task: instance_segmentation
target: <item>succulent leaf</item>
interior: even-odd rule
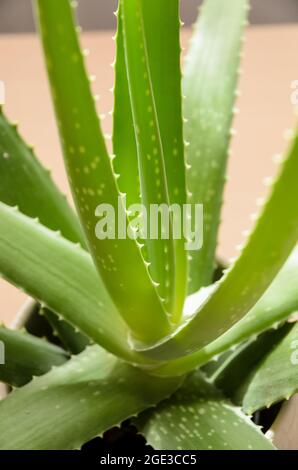
[[[48,308],[45,307],[40,310],[40,313],[44,315],[47,321],[51,327],[54,335],[58,336],[61,343],[66,350],[73,354],[77,354],[83,351],[87,345],[91,344],[91,340],[88,336],[83,335],[74,327],[70,324],[60,318]]]
[[[53,230],[60,230],[63,236],[73,242],[80,242],[83,246],[85,243],[83,233],[79,224],[77,217],[68,204],[66,198],[60,191],[52,180],[48,171],[44,169],[40,162],[35,157],[33,149],[28,146],[19,134],[17,128],[9,123],[1,109],[0,114],[0,200],[6,204],[12,206],[18,206],[21,212],[30,217],[39,219],[41,223]]]
[[[293,325],[287,323],[276,330],[270,330],[264,333],[257,338],[253,338],[241,345],[233,352],[230,355],[212,375],[210,379],[225,395],[232,399],[234,403],[241,405],[242,401],[242,390],[250,380],[250,376],[259,363],[261,363],[268,353],[270,353],[289,332]]]
[[[200,349],[220,336],[245,316],[261,297],[272,282],[296,245],[298,237],[298,187],[297,183],[298,165],[298,138],[295,134],[287,157],[283,163],[279,175],[273,185],[271,193],[260,215],[256,225],[239,257],[222,278],[215,285],[208,298],[204,300],[194,315],[187,319],[183,325],[167,338],[151,348],[147,348],[137,345],[136,349],[141,350],[152,358],[167,359],[188,355],[195,351]]]
[[[116,50],[115,71],[114,99],[113,118],[113,153],[115,158],[113,160],[113,166],[115,173],[119,175],[117,183],[120,191],[126,195],[126,199],[127,205],[137,204],[141,202],[137,147],[130,97],[128,78],[126,68],[123,34],[123,29],[121,7],[121,3],[119,3],[119,8],[117,14]]]
[[[246,449],[263,450],[273,450],[274,448],[270,441],[261,433],[260,429],[256,426],[236,407],[230,403],[209,383],[205,380],[199,372],[195,372],[186,378],[181,388],[170,398],[159,404],[155,409],[140,417],[136,422],[142,433],[146,438],[148,443],[156,449],[162,450],[166,449],[179,450],[242,450]]]
[[[211,359],[228,350],[236,345],[248,340],[253,337],[281,322],[285,321],[292,313],[298,310],[298,297],[297,293],[298,273],[298,250],[296,247],[291,255],[266,292],[245,317],[216,340],[207,345],[196,353],[168,363],[155,370],[154,373],[165,375],[175,374],[179,373],[183,374],[205,364]]]
[[[186,148],[187,172],[187,187],[189,194],[189,200],[192,204],[199,203],[204,205],[203,245],[201,249],[190,253],[189,271],[189,293],[193,293],[203,286],[209,285],[212,279],[215,257],[215,253],[226,167],[236,91],[241,48],[248,7],[248,0],[232,0],[224,2],[217,0],[205,0],[201,10],[186,60],[183,91],[185,96],[184,105],[184,112],[186,120],[184,126],[185,138],[188,143]]]
[[[283,400],[288,399],[298,391],[298,324],[296,323],[290,330],[286,336],[279,342],[275,348],[268,352],[267,356],[260,361],[239,391],[238,398],[242,398],[242,407],[246,413],[251,413],[262,408],[269,407],[273,404]]]
[[[60,230],[63,236],[73,242],[78,242],[85,247],[85,240],[77,217],[68,204],[66,198],[59,190],[52,180],[49,173],[35,157],[33,149],[27,145],[19,134],[17,128],[10,124],[4,113],[0,109],[0,201],[13,207],[17,206],[21,212],[30,217],[39,219],[42,224],[53,230]],[[48,310],[47,315],[51,316],[51,322],[59,325],[60,337],[62,341],[66,341],[72,347],[71,352],[75,352],[88,342],[80,333],[74,334],[70,327],[62,322]]]
[[[97,346],[91,346],[79,355],[74,357],[64,365],[55,368],[41,377],[35,378],[32,382],[11,394],[4,400],[0,401],[0,449],[35,450],[68,450],[80,448],[87,441],[101,434],[108,429],[152,406],[171,395],[179,386],[181,379],[154,379],[137,369],[120,361]]]
[[[127,327],[118,313],[94,267],[90,256],[87,252],[35,221],[20,213],[15,209],[0,203],[0,273],[11,283],[23,289],[30,295],[62,317],[96,342],[100,344],[108,350],[125,358],[138,362],[138,356],[131,351],[127,343]]]
[[[74,24],[70,2],[66,0],[37,0],[36,2],[41,36],[61,138],[67,172],[78,212],[88,240],[89,248],[103,281],[119,311],[136,337],[141,338],[145,341],[156,340],[169,331],[169,323],[147,269],[136,241],[126,236],[120,238],[116,232],[114,237],[101,227],[97,230],[100,217],[104,219],[108,206],[110,212],[119,216],[123,220],[110,221],[107,228],[117,232],[119,227],[126,224],[127,217],[112,168],[111,163],[104,140],[86,72]]]
[[[0,365],[0,381],[4,382],[12,386],[19,387],[31,381],[33,377],[45,374],[54,366],[61,366],[68,358],[67,353],[62,349],[34,336],[24,332],[10,330],[4,327],[0,327],[0,341],[4,343],[5,359],[5,363]]]
[[[120,4],[118,42],[119,56],[124,53],[127,73],[127,83],[118,86],[128,86],[129,93],[124,93],[123,101],[129,106],[128,98],[130,95],[130,108],[127,112],[128,116],[132,116],[133,128],[129,117],[124,129],[120,129],[120,137],[126,132],[125,141],[129,138],[132,144],[124,150],[120,149],[120,143],[114,135],[119,150],[118,161],[119,174],[128,173],[130,169],[129,163],[131,159],[134,178],[137,168],[135,160],[137,151],[141,198],[148,213],[152,204],[164,204],[168,207],[172,204],[177,204],[181,209],[186,200],[182,126],[180,54],[179,33],[179,1],[167,0],[161,2],[157,0],[123,0]],[[162,238],[162,228],[158,240],[147,237],[148,258],[150,263],[150,271],[155,281],[159,283],[158,291],[174,321],[178,322],[181,316],[185,293],[187,263],[182,229],[183,220],[177,221],[172,214],[172,222],[167,239]],[[135,139],[136,145],[128,159],[124,161],[123,154],[132,148],[133,136],[127,137],[135,129]],[[182,235],[179,240],[173,238],[173,224],[178,225]],[[119,122],[119,115],[127,110],[121,108],[115,112]],[[120,64],[123,72],[123,58],[119,57]],[[148,215],[148,228],[152,229]],[[120,121],[114,131],[120,128]],[[119,106],[123,103],[115,102]],[[124,189],[129,192],[129,188]]]

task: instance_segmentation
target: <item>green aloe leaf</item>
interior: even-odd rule
[[[49,171],[45,170],[35,156],[33,149],[27,145],[19,134],[15,125],[10,124],[4,113],[0,109],[0,201],[11,206],[17,206],[21,212],[30,217],[39,219],[42,224],[53,230],[59,230],[65,238],[85,246],[84,236],[77,217],[68,204],[66,198],[60,191],[51,179]],[[47,315],[51,316],[51,322],[59,325],[60,337],[62,341],[66,341],[72,347],[71,352],[76,352],[89,342],[84,336],[73,332],[70,326],[65,324],[48,310]]]
[[[210,449],[217,450],[243,450],[247,449],[262,450],[274,450],[273,445],[251,421],[236,407],[230,403],[209,383],[205,380],[198,371],[186,378],[181,388],[169,399],[163,402],[153,410],[139,418],[136,422],[142,433],[146,438],[148,443],[156,449],[163,450],[169,449],[176,450],[206,450]]]
[[[126,195],[126,199],[127,205],[137,204],[141,202],[137,148],[131,104],[128,80],[126,68],[123,35],[123,29],[121,7],[120,2],[117,14],[117,31],[115,39],[116,43],[115,77],[114,96],[113,123],[113,154],[114,152],[113,167],[115,171],[119,176],[117,181],[120,191]]]
[[[129,189],[126,185],[139,169],[141,197],[148,215],[152,204],[161,205],[178,204],[180,208],[186,201],[182,127],[180,54],[179,33],[180,24],[179,15],[179,2],[175,0],[166,0],[162,2],[158,0],[122,0],[119,12],[119,29],[117,43],[119,48],[116,72],[122,73],[126,63],[127,79],[123,84],[116,85],[116,107],[115,111],[116,123],[114,134],[119,130],[119,136],[113,135],[116,146],[116,170],[120,175],[119,183],[121,186],[121,174],[130,172],[129,162],[132,161],[132,174],[128,177],[124,176],[124,190],[129,193]],[[152,277],[159,285],[158,291],[174,321],[178,321],[181,316],[185,293],[186,273],[186,256],[183,236],[178,240],[173,240],[173,223],[177,224],[181,230],[183,220],[176,222],[173,217],[169,235],[166,240],[161,236],[154,240],[147,237],[146,244]],[[127,113],[128,118],[124,128],[119,129],[123,121],[119,116]],[[130,151],[129,157],[125,161],[125,155]],[[120,107],[124,103],[128,109]],[[134,128],[135,136],[130,136]],[[123,96],[119,94],[125,88]],[[136,165],[136,153],[139,161]],[[148,216],[148,228],[151,227]],[[128,147],[124,147],[128,140]]]
[[[257,339],[253,338],[241,345],[233,352],[226,359],[210,377],[210,379],[224,394],[230,398],[236,403],[240,405],[242,400],[239,400],[239,388],[241,393],[242,385],[248,380],[250,375],[255,368],[266,356],[269,352],[273,350],[276,346],[287,334],[292,327],[292,325],[288,323],[282,327],[275,330],[268,331],[259,336]]]
[[[51,179],[49,171],[45,170],[35,156],[33,149],[26,144],[19,134],[16,126],[10,124],[3,112],[0,109],[0,200],[8,205],[19,207],[20,211],[32,218],[39,218],[40,222],[53,230],[60,230],[63,236],[73,242],[79,242],[84,245],[84,238],[77,217],[68,204],[66,198],[60,191]]]
[[[130,365],[123,363],[97,346],[91,346],[79,355],[74,357],[64,365],[54,369],[44,376],[35,379],[27,385],[11,394],[4,400],[0,402],[0,449],[37,450],[51,450],[56,449],[67,450],[80,448],[87,441],[101,434],[108,429],[152,406],[171,395],[177,388],[182,380],[176,379],[154,379]]]
[[[187,172],[187,186],[189,193],[189,201],[193,204],[201,203],[204,207],[203,245],[201,249],[190,253],[189,274],[189,294],[196,291],[202,286],[211,284],[214,266],[216,246],[227,160],[236,91],[241,48],[248,7],[248,0],[231,0],[224,2],[220,0],[205,0],[201,10],[186,60],[184,79],[184,91],[185,137],[189,144],[186,148]]]
[[[19,387],[31,381],[34,376],[42,375],[49,371],[54,366],[61,366],[68,358],[67,353],[60,348],[51,344],[44,340],[40,339],[21,331],[15,331],[0,327],[0,341],[4,344],[5,360],[4,364],[0,364],[0,381],[4,382],[15,387]]]
[[[239,389],[236,395],[238,401],[241,399],[243,409],[246,413],[250,414],[257,410],[267,407],[269,407],[273,404],[283,400],[288,399],[298,391],[298,324],[295,324],[288,333],[265,358],[260,361],[245,382]]]
[[[285,320],[294,312],[298,310],[298,297],[297,293],[298,273],[298,250],[296,247],[293,252],[273,282],[262,297],[242,320],[241,320],[229,330],[217,339],[194,354],[170,362],[154,372],[162,375],[183,374],[207,363],[210,359],[215,358],[220,354],[241,343],[253,337]],[[195,295],[192,297],[194,305],[201,300],[195,299]]]
[[[138,356],[131,351],[127,343],[127,327],[118,313],[109,295],[99,277],[88,253],[35,221],[20,213],[15,209],[0,203],[0,272],[11,283],[23,289],[30,295],[59,315],[78,329],[110,351],[128,359],[138,362]]]
[[[270,196],[260,215],[257,223],[239,257],[226,273],[214,287],[207,300],[203,301],[195,314],[187,319],[184,325],[166,339],[145,352],[148,356],[168,359],[187,355],[203,347],[220,336],[246,315],[266,291],[294,248],[298,238],[298,187],[297,183],[298,165],[298,136],[294,137],[288,156],[283,164],[279,175],[274,183]],[[142,346],[136,348],[142,350]]]
[[[83,335],[75,328],[70,324],[65,321],[47,308],[45,307],[40,309],[39,313],[45,316],[46,320],[50,325],[52,329],[53,334],[58,337],[62,344],[65,349],[73,354],[77,354],[83,351],[87,345],[91,343],[91,339],[84,335]]]
[[[125,227],[127,215],[123,207],[123,200],[120,196],[102,133],[79,45],[69,0],[37,0],[36,2],[41,36],[64,153],[66,167],[77,208],[88,239],[89,248],[104,282],[119,311],[135,335],[145,341],[156,340],[169,331],[169,324],[165,313],[136,242],[124,234],[124,238],[118,237],[117,230]],[[105,220],[109,215],[111,219],[106,227]],[[123,220],[113,221],[115,214]],[[115,238],[109,231],[115,229]]]

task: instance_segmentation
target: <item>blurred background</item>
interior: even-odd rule
[[[298,0],[252,0],[251,24],[261,24],[298,22]],[[0,33],[30,32],[34,30],[34,24],[32,16],[31,0],[0,0]],[[86,30],[109,29],[115,27],[115,19],[113,13],[117,5],[117,0],[79,0],[78,5],[78,13],[81,26]],[[191,24],[196,16],[197,8],[201,1],[199,0],[181,0],[181,16],[186,25]]]

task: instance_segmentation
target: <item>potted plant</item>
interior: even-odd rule
[[[0,404],[0,449],[76,449],[107,432],[110,440],[114,439],[115,427],[128,420],[154,449],[275,449],[268,433],[265,437],[257,423],[265,423],[265,415],[258,412],[294,395],[298,387],[297,370],[289,354],[297,335],[297,323],[288,321],[297,309],[298,252],[295,247],[298,235],[298,138],[293,134],[268,198],[235,262],[222,271],[216,267],[215,250],[236,90],[241,48],[248,8],[247,0],[205,0],[194,34],[182,80],[180,71],[179,0],[119,0],[113,123],[113,155],[109,155],[102,133],[74,23],[72,7],[68,0],[35,0],[36,11],[69,180],[76,206],[77,216],[2,110],[0,121],[0,271],[5,278],[28,293],[36,302],[26,331],[0,329],[0,340],[5,344],[6,362],[0,369],[0,379],[15,388]],[[144,230],[150,208],[159,206],[191,210],[178,219],[170,212],[168,227],[162,226],[156,238]],[[191,227],[192,216],[201,214],[203,204],[203,227]],[[123,433],[133,438],[131,428],[125,423]],[[181,237],[176,236],[177,219]]]

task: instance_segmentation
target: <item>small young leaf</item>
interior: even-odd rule
[[[4,400],[0,402],[0,449],[31,450],[68,450],[80,448],[84,443],[101,434],[108,429],[152,406],[171,395],[180,384],[181,379],[163,379],[153,378],[133,367],[120,361],[97,346],[91,346],[79,355],[74,357],[63,366],[55,368],[47,374],[35,379],[24,387],[12,393]]]
[[[51,344],[44,340],[35,337],[27,333],[19,331],[15,331],[0,327],[0,341],[4,343],[5,363],[0,365],[0,381],[4,382],[15,387],[19,387],[31,381],[33,376],[37,376],[45,374],[54,366],[61,366],[68,358],[67,353],[60,348]]]
[[[140,417],[136,423],[149,444],[156,449],[161,450],[229,450],[273,450],[274,448],[270,441],[261,433],[260,429],[256,426],[237,408],[228,402],[211,384],[204,380],[198,371],[186,378],[181,388],[169,399],[163,402],[155,409]]]

